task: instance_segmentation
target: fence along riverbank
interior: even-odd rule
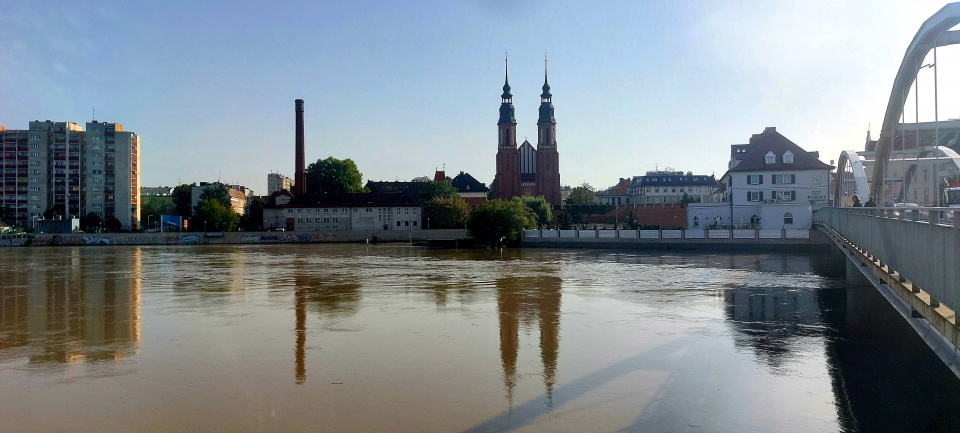
[[[745,248],[758,249],[828,249],[831,245],[829,239],[817,230],[802,229],[796,230],[727,229],[697,230],[616,230],[594,229],[590,230],[524,230],[521,247],[569,248],[686,249],[718,249],[725,250]]]
[[[43,246],[124,245],[168,245],[191,244],[261,244],[284,243],[335,243],[380,242],[410,242],[443,239],[457,239],[466,237],[466,231],[462,229],[450,229],[448,230],[431,230],[349,231],[319,232],[179,232],[156,233],[44,234],[33,236],[23,235],[14,242],[4,243],[0,239],[0,246],[23,246],[28,245]]]

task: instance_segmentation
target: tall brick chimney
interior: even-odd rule
[[[304,147],[304,121],[303,117],[304,109],[304,101],[301,99],[295,99],[296,131],[295,141],[296,147],[296,160],[295,175],[293,191],[293,195],[306,194],[305,154]]]

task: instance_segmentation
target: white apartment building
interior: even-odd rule
[[[731,145],[731,157],[727,171],[721,179],[723,202],[690,204],[688,208],[688,227],[698,229],[736,226],[769,229],[799,229],[812,227],[812,211],[829,204],[828,190],[830,175],[833,167],[820,161],[818,152],[807,152],[776,131],[774,127],[767,127],[763,133],[753,135],[748,145]]]
[[[293,184],[293,180],[285,175],[278,173],[269,173],[267,181],[267,195],[273,194],[275,192],[283,190],[291,191]]]
[[[140,138],[136,133],[124,131],[121,124],[92,121],[86,123],[86,131],[74,122],[29,121],[29,130],[5,130],[0,126],[0,141],[4,150],[0,153],[0,188],[3,192],[0,203],[5,215],[0,216],[10,223],[28,227],[43,216],[45,210],[61,206],[67,217],[81,217],[92,213],[105,220],[113,216],[119,220],[123,229],[139,229],[140,180],[139,157]]]

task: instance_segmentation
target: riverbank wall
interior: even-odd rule
[[[169,245],[192,244],[265,244],[288,243],[321,243],[412,242],[445,239],[457,239],[466,237],[466,231],[462,229],[403,231],[343,231],[321,232],[206,232],[139,233],[69,234],[42,234],[31,237],[25,236],[16,242],[4,246],[18,246],[31,245],[35,246],[130,245]]]
[[[725,251],[761,250],[828,250],[833,245],[828,237],[817,230],[743,230],[739,229],[701,230],[598,230],[528,230],[524,232],[520,247],[541,248],[592,248],[615,249],[660,250],[702,250]]]

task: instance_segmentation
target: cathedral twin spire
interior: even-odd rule
[[[516,124],[515,115],[515,109],[512,103],[512,97],[511,88],[509,84],[508,69],[508,59],[505,58],[505,83],[503,87],[502,102],[500,110],[500,119],[498,124]],[[542,87],[541,102],[539,110],[539,115],[538,124],[555,124],[554,112],[554,108],[552,104],[552,95],[550,91],[547,74],[547,60],[545,56],[545,68],[544,83]]]

